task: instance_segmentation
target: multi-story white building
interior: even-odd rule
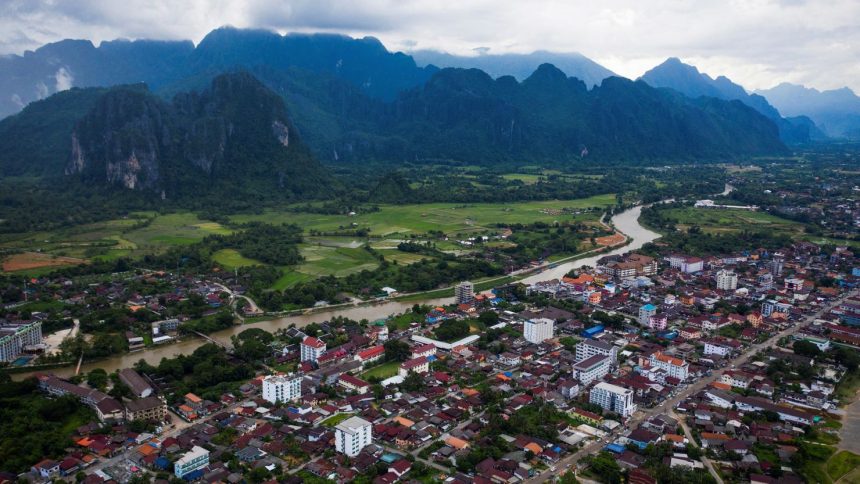
[[[732,347],[726,344],[714,341],[705,341],[703,355],[711,355],[713,354],[721,356],[726,356],[731,353]]]
[[[421,374],[429,371],[429,361],[427,357],[423,356],[411,359],[401,363],[398,373],[401,376],[405,378],[411,372],[413,372]]]
[[[296,400],[301,397],[301,385],[302,377],[296,375],[290,374],[288,375],[271,375],[267,376],[263,379],[262,390],[263,399],[271,403],[283,403]]]
[[[652,354],[649,360],[652,367],[660,368],[666,371],[668,376],[677,378],[682,381],[685,381],[689,375],[689,363],[681,359],[666,355],[659,351]]]
[[[723,269],[718,271],[716,275],[716,281],[717,289],[722,290],[733,290],[737,289],[738,276],[735,272],[727,269]]]
[[[302,362],[309,361],[317,363],[319,359],[326,351],[326,343],[315,337],[309,336],[302,341],[300,347],[301,353],[300,358]]]
[[[596,355],[603,355],[609,357],[613,366],[617,360],[617,347],[610,343],[592,339],[586,339],[576,344],[576,361],[579,362]]]
[[[696,257],[692,257],[681,255],[672,255],[666,258],[672,268],[676,268],[686,273],[694,273],[703,270],[704,264],[703,259]]]
[[[645,304],[639,308],[638,319],[639,324],[644,326],[648,326],[650,321],[651,316],[655,315],[657,311],[657,307],[652,304]]]
[[[369,422],[359,417],[352,417],[335,426],[335,439],[336,451],[351,457],[355,457],[363,448],[372,443],[372,424]]]
[[[0,362],[12,362],[21,354],[24,347],[30,345],[37,345],[42,343],[42,337],[41,322],[36,321],[34,322],[19,324],[12,324],[0,326]]]
[[[536,318],[525,321],[523,329],[524,338],[528,341],[532,343],[538,344],[553,337],[554,327],[554,322],[552,319],[544,318]]]
[[[174,465],[175,476],[181,478],[192,472],[205,468],[209,465],[209,451],[204,448],[195,445],[192,449],[177,460]]]
[[[605,410],[616,413],[626,418],[634,413],[637,407],[633,402],[633,390],[603,382],[601,382],[591,389],[589,396],[589,401],[600,406]]]
[[[468,281],[464,281],[455,286],[455,299],[457,304],[467,304],[471,303],[474,299],[474,284]]]
[[[654,314],[648,318],[648,325],[649,329],[656,331],[661,331],[666,329],[668,322],[668,317],[664,314]]]
[[[573,366],[572,370],[573,376],[579,380],[583,386],[587,386],[593,381],[601,379],[610,372],[611,364],[609,356],[598,354],[577,363]]]

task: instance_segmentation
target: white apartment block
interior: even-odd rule
[[[302,362],[309,361],[316,363],[321,356],[326,352],[326,344],[318,338],[307,336],[302,342],[300,346],[301,353],[300,358]]]
[[[682,381],[685,381],[689,375],[689,363],[681,359],[665,355],[659,351],[652,354],[649,361],[652,367],[663,369],[671,377],[677,378]]]
[[[279,403],[283,403],[296,400],[301,397],[301,386],[302,376],[291,375],[273,375],[267,376],[263,379],[262,390],[263,399],[274,404]]]
[[[636,406],[633,402],[633,390],[603,382],[601,382],[591,389],[589,396],[589,402],[600,406],[605,410],[616,413],[626,418],[633,414],[636,410]]]
[[[716,275],[716,281],[717,289],[722,290],[733,290],[737,289],[738,276],[735,272],[730,270],[723,269],[718,271]]]
[[[617,361],[617,347],[610,343],[592,339],[587,339],[578,343],[575,348],[576,352],[576,360],[577,362],[585,360],[596,355],[601,355],[608,356],[611,361],[611,365],[615,365]]]
[[[30,345],[37,345],[42,343],[42,337],[41,322],[37,321],[23,324],[13,324],[0,326],[0,362],[13,362],[22,352],[24,347]]]
[[[605,355],[596,355],[575,364],[572,369],[573,376],[578,379],[583,386],[587,386],[592,382],[601,379],[610,372],[611,364],[610,358]]]
[[[194,445],[192,450],[186,453],[175,462],[174,467],[176,477],[181,478],[188,474],[197,470],[205,468],[209,465],[209,451],[204,448]]]
[[[455,299],[457,304],[467,304],[471,303],[474,299],[474,284],[468,281],[464,281],[455,286]]]
[[[704,355],[711,355],[713,354],[721,356],[725,356],[731,353],[732,349],[730,346],[712,342],[705,341],[704,350]]]
[[[538,344],[553,337],[554,327],[554,321],[547,318],[537,318],[528,320],[524,323],[523,332],[524,338],[528,341],[532,343]]]
[[[372,443],[372,424],[364,419],[357,417],[352,417],[335,426],[335,439],[336,451],[351,457],[355,457],[363,448]]]
[[[657,308],[652,304],[645,304],[639,308],[638,319],[639,324],[643,326],[649,326],[651,316],[654,316],[657,312]]]

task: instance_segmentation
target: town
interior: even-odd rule
[[[816,244],[798,242],[778,250],[751,249],[718,256],[698,257],[675,253],[653,256],[637,252],[599,258],[596,267],[582,267],[561,278],[528,284],[512,283],[479,293],[469,281],[457,285],[452,305],[416,305],[403,313],[372,321],[340,318],[268,332],[258,328],[242,329],[227,342],[210,336],[190,355],[164,359],[155,366],[144,361],[108,374],[100,368],[61,378],[43,364],[28,378],[7,385],[28,386],[43,397],[69,399],[91,418],[70,430],[60,452],[0,476],[4,481],[148,482],[153,479],[216,482],[541,482],[548,479],[645,483],[672,478],[712,482],[804,482],[824,471],[814,464],[847,434],[841,407],[857,390],[860,337],[860,260],[845,246],[824,254]],[[51,361],[49,353],[109,352],[112,344],[131,349],[149,347],[194,333],[202,335],[233,324],[232,310],[245,318],[259,311],[225,275],[217,282],[149,272],[127,276],[125,284],[81,286],[69,279],[35,278],[26,290],[28,299],[49,290],[92,308],[86,317],[38,312],[9,319],[2,325],[2,359],[8,362]],[[125,343],[70,336],[80,326],[96,327],[110,317],[127,329]],[[42,340],[43,323],[59,329],[67,337],[56,349]],[[121,312],[111,306],[113,300],[124,301]]]

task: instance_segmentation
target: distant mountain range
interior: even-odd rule
[[[91,184],[113,186],[176,197],[230,190],[237,195],[254,192],[297,199],[330,190],[331,177],[321,163],[431,163],[453,161],[484,164],[660,163],[681,160],[721,160],[788,153],[784,142],[804,142],[814,133],[814,125],[804,118],[783,119],[761,96],[750,95],[726,78],[712,79],[673,59],[646,74],[640,82],[621,78],[575,53],[558,57],[571,73],[545,62],[526,76],[526,66],[552,54],[541,52],[525,56],[477,56],[492,73],[477,69],[421,67],[408,55],[388,52],[375,38],[354,39],[337,35],[281,35],[265,31],[225,28],[213,31],[196,47],[189,42],[111,41],[96,47],[85,41],[62,41],[23,55],[0,59],[0,88],[9,95],[0,105],[8,113],[30,103],[23,111],[0,121],[0,176],[70,177]],[[447,62],[466,62],[470,59],[446,56]]]
[[[274,69],[299,67],[316,72],[323,72],[353,83],[364,93],[382,99],[393,100],[400,91],[424,84],[437,69],[433,67],[419,68],[411,57],[400,53],[390,53],[376,38],[353,39],[345,36],[325,34],[299,34],[283,36],[269,31],[222,28],[210,32],[196,47],[189,41],[161,42],[144,40],[103,42],[97,47],[85,40],[67,40],[46,45],[22,56],[0,56],[0,117],[18,112],[29,103],[70,87],[93,87],[144,82],[154,90],[165,89],[172,92],[171,84],[202,75],[209,76],[232,69],[265,66]]]
[[[811,119],[799,113],[789,118],[783,118],[778,110],[771,105],[766,98],[756,94],[750,94],[742,87],[724,76],[713,78],[699,71],[696,67],[683,63],[677,58],[670,58],[661,64],[646,72],[640,79],[655,87],[670,88],[692,98],[707,96],[727,100],[737,100],[756,110],[771,120],[778,126],[781,138],[787,143],[804,143],[811,140],[822,139],[826,136],[817,128]]]
[[[860,98],[850,88],[823,91],[787,83],[783,83],[771,89],[755,91],[764,96],[782,112],[789,116],[808,115],[830,137],[841,138],[860,139]]]
[[[475,68],[482,70],[495,78],[506,75],[512,76],[518,80],[523,80],[529,77],[541,64],[552,64],[568,76],[577,78],[583,81],[589,89],[600,84],[603,79],[617,75],[608,69],[579,53],[556,53],[544,51],[538,51],[528,54],[492,54],[480,52],[473,56],[459,56],[431,50],[417,50],[409,53],[419,65],[433,65],[438,67]]]

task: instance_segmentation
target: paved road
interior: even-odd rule
[[[695,440],[688,426],[687,426],[685,417],[677,415],[674,411],[671,411],[671,416],[677,420],[681,426],[687,439],[694,447],[699,448],[698,444]],[[702,461],[718,484],[724,484],[724,482],[714,467],[710,459],[703,455],[702,457]]]
[[[675,397],[669,399],[650,409],[645,409],[637,412],[628,421],[625,426],[619,428],[608,437],[616,439],[624,428],[635,428],[641,423],[656,414],[665,414],[687,397],[700,391],[715,381],[717,381],[726,369],[714,370],[711,376],[700,379],[679,391]],[[729,361],[728,369],[743,365],[754,355],[765,348],[774,347],[780,339],[792,335],[813,321],[840,304],[846,299],[859,293],[860,291],[854,290],[832,303],[824,307],[788,328],[776,334],[764,342],[753,345],[739,356]],[[574,464],[587,455],[596,454],[605,445],[608,439],[601,439],[560,460],[555,467],[560,470]],[[534,483],[541,483],[555,477],[555,473],[545,472],[527,481]]]

